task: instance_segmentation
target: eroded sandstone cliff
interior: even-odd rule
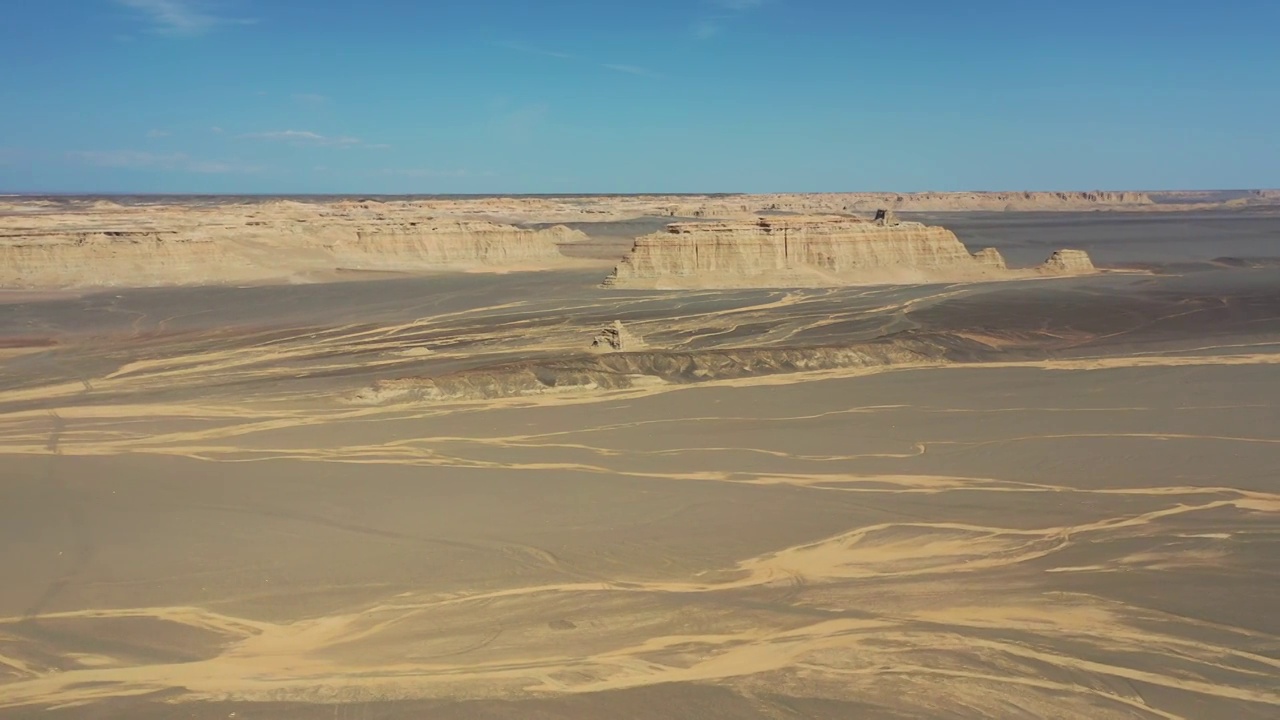
[[[516,266],[522,267],[559,259],[558,243],[575,241],[584,234],[562,227],[534,231],[486,221],[431,220],[422,222],[377,225],[355,229],[327,247],[341,266],[362,269],[421,269]]]
[[[785,212],[807,214],[868,212],[878,210],[919,212],[974,211],[1001,212],[1031,211],[1158,210],[1170,207],[1156,202],[1149,193],[1125,191],[1029,192],[964,192],[775,194],[703,199],[695,202],[692,198],[664,207],[665,214],[674,217],[697,218],[748,218],[763,213]]]
[[[0,237],[0,288],[45,288],[205,284],[267,279],[279,273],[256,264],[229,244],[201,238],[177,237],[176,233],[113,231]]]
[[[1025,271],[1009,271],[1000,253],[991,247],[973,255],[950,230],[911,222],[896,222],[890,215],[873,222],[847,217],[772,217],[743,222],[673,223],[665,231],[641,237],[604,282],[605,286],[662,289],[756,287],[801,287],[870,284],[901,284],[1010,278],[1028,275]],[[1044,268],[1058,275],[1093,271],[1093,267],[1081,251],[1062,251]]]
[[[305,279],[340,270],[404,271],[537,269],[565,264],[557,246],[586,238],[583,233],[560,226],[536,231],[483,220],[434,217],[413,212],[411,208],[385,209],[376,204],[336,203],[330,205],[280,202],[213,208],[124,207],[110,203],[97,203],[79,212],[0,216],[0,288],[41,288],[172,285]]]
[[[1069,249],[1055,251],[1038,269],[1042,272],[1049,274],[1083,274],[1094,272],[1095,268],[1089,256],[1083,250]]]

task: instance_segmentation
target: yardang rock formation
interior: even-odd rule
[[[0,215],[0,288],[60,288],[117,286],[190,285],[291,280],[343,270],[367,270],[413,272],[456,270],[497,271],[556,267],[567,264],[557,245],[582,240],[587,235],[560,225],[537,231],[479,219],[440,218],[421,214],[411,207],[389,209],[352,203],[312,204],[280,201],[209,208],[123,207],[104,202],[81,212]]]
[[[1042,273],[1051,274],[1084,274],[1097,271],[1089,256],[1083,250],[1065,249],[1054,252],[1039,269]]]
[[[1048,263],[1034,270],[1009,270],[999,252],[991,247],[973,255],[950,230],[914,222],[898,222],[891,212],[880,212],[873,222],[851,217],[764,217],[752,222],[673,223],[664,231],[641,237],[603,284],[621,288],[675,289],[765,287],[805,287],[994,280],[1050,274],[1080,274],[1095,271],[1086,254],[1077,250],[1058,251]]]

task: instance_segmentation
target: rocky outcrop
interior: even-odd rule
[[[1062,275],[1071,274],[1085,274],[1097,271],[1089,256],[1083,250],[1067,249],[1056,251],[1038,268],[1042,273]]]
[[[1080,192],[934,192],[912,193],[831,193],[804,195],[758,196],[759,209],[802,213],[861,212],[881,210],[927,212],[958,211],[1067,211],[1106,209],[1155,209],[1157,205],[1150,195],[1140,192],[1085,191]]]
[[[666,231],[638,238],[633,248],[605,281],[606,286],[669,289],[684,288],[833,286],[859,284],[904,284],[939,281],[994,279],[1006,274],[1003,258],[993,249],[973,256],[949,229],[902,221],[891,225],[854,218],[828,217],[765,217],[752,222],[674,223]]]
[[[204,284],[261,280],[277,275],[274,270],[257,265],[226,244],[210,240],[175,237],[173,233],[110,231],[12,237],[0,237],[0,287],[23,288],[142,286],[177,284]]]
[[[993,269],[1002,270],[1007,269],[1007,264],[1002,254],[996,248],[984,248],[973,255],[974,259],[981,264]]]
[[[1179,206],[1138,193],[859,193],[691,196],[615,196],[400,199],[267,199],[209,198],[162,201],[121,198],[118,202],[89,198],[23,198],[0,201],[0,287],[47,288],[325,280],[336,278],[339,270],[410,272],[534,270],[590,264],[592,259],[575,248],[568,259],[557,248],[587,240],[587,234],[550,223],[613,223],[615,229],[640,220],[647,229],[660,216],[692,217],[708,223],[675,225],[671,231],[641,238],[610,282],[631,287],[682,287],[803,286],[995,278],[1010,272],[997,252],[970,254],[949,231],[900,220],[895,213],[915,210],[1090,209],[1166,210]],[[877,220],[859,220],[852,214],[879,211]],[[1078,262],[1064,272],[1082,271]]]
[[[559,226],[545,230],[528,230],[491,222],[434,220],[433,221],[377,225],[360,228],[326,247],[340,266],[356,269],[442,269],[503,266],[522,267],[560,259],[557,243],[586,238],[583,233]]]
[[[280,281],[319,278],[339,270],[420,271],[538,269],[565,265],[557,245],[586,239],[586,234],[561,226],[534,230],[482,220],[438,218],[384,210],[379,203],[317,204],[282,202],[222,208],[132,208],[97,202],[75,213],[0,217],[0,288],[36,288],[179,285]]]
[[[893,224],[892,212],[950,212],[973,211],[999,212],[1042,211],[1066,212],[1102,210],[1125,211],[1158,211],[1178,208],[1158,201],[1148,193],[1127,191],[1029,192],[818,193],[808,194],[771,194],[697,198],[684,198],[681,203],[664,205],[655,214],[678,218],[745,219],[771,213],[813,214],[882,212],[886,214],[885,224]],[[610,203],[611,209],[618,207],[619,200]],[[588,202],[604,204],[602,199]],[[882,222],[878,214],[874,222]]]
[[[380,380],[344,398],[347,403],[366,405],[427,402],[464,402],[555,394],[592,393],[814,371],[843,370],[874,372],[917,365],[947,363],[956,352],[954,339],[949,345],[929,338],[891,337],[880,340],[844,346],[738,348],[682,352],[649,351],[605,354],[575,358],[525,362],[475,368],[438,376]],[[977,350],[963,349],[968,354],[983,352],[977,343],[968,343]]]
[[[632,352],[643,348],[644,344],[629,331],[625,329],[620,321],[614,321],[611,325],[601,328],[592,341],[590,349],[596,352]]]
[[[874,220],[877,225],[882,226],[895,226],[899,224],[896,215],[893,211],[885,209],[878,209]]]

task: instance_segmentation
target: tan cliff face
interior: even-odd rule
[[[87,213],[0,217],[0,288],[124,287],[297,280],[345,269],[412,272],[447,270],[496,271],[553,267],[565,263],[557,245],[586,239],[584,233],[559,226],[540,231],[481,220],[431,217],[411,212],[383,212],[358,205],[314,205],[284,202],[216,209],[182,208],[125,208],[108,204],[96,205]]]
[[[641,237],[603,284],[610,287],[668,289],[754,287],[799,287],[990,280],[1027,276],[1027,272],[1008,270],[1000,253],[990,248],[973,255],[950,230],[911,222],[900,223],[890,220],[872,223],[853,217],[788,217],[762,218],[752,222],[674,223],[663,232]],[[1065,259],[1045,266],[1045,273],[1075,274],[1094,270],[1081,251],[1065,251]]]
[[[1042,272],[1049,274],[1082,274],[1097,271],[1090,258],[1083,250],[1064,249],[1055,252],[1047,259],[1039,269]]]
[[[673,217],[708,218],[749,218],[761,213],[784,212],[807,214],[842,213],[863,213],[883,209],[912,212],[980,211],[993,212],[1040,211],[1139,210],[1157,210],[1171,207],[1157,203],[1149,193],[1125,191],[1045,192],[1023,191],[1015,192],[833,193],[795,194],[775,194],[722,198],[710,198],[697,203],[685,202],[668,206],[663,213]]]
[[[640,239],[617,273],[616,285],[734,287],[752,284],[806,286],[1010,277],[1002,257],[994,249],[971,254],[948,230],[897,221],[892,211],[995,210],[1090,210],[1163,211],[1187,207],[1186,199],[1211,201],[1214,194],[1164,196],[1132,192],[1012,193],[846,193],[686,196],[620,196],[314,200],[159,199],[153,202],[36,198],[0,199],[0,288],[56,288],[312,281],[332,278],[337,270],[408,272],[455,271],[501,272],[589,265],[589,258],[567,259],[556,247],[587,240],[587,234],[551,223],[592,224],[675,216],[723,221],[720,228],[690,227]],[[1068,256],[1028,275],[1091,272],[1090,266]],[[754,227],[762,214],[791,224],[773,229]],[[872,223],[852,215],[886,209],[885,219]],[[1275,195],[1258,192],[1243,201],[1262,204]]]
[[[1003,256],[997,249],[989,247],[979,251],[972,256],[978,262],[991,268],[999,270],[1007,270],[1007,265]]]
[[[170,284],[201,284],[265,279],[277,274],[269,268],[257,266],[247,257],[226,244],[207,239],[175,237],[173,233],[141,232],[98,232],[0,238],[0,288],[43,288],[165,285]]]
[[[491,267],[553,261],[561,258],[556,242],[570,242],[586,236],[579,232],[560,227],[535,231],[484,221],[432,221],[360,228],[327,247],[341,266],[362,269],[430,269],[465,267],[478,265]]]

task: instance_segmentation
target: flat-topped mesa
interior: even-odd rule
[[[999,253],[991,248],[973,256],[951,231],[914,222],[899,222],[889,213],[881,213],[873,223],[855,217],[768,217],[749,222],[673,223],[665,231],[638,238],[633,248],[605,281],[605,286],[664,289],[752,287],[804,287],[873,284],[909,284],[930,282],[997,279],[1011,275]]]
[[[143,216],[133,210],[114,209],[104,215],[52,215],[46,218],[0,220],[0,288],[127,287],[289,281],[330,277],[335,270],[421,271],[450,270],[504,271],[562,267],[566,262],[557,245],[586,239],[585,233],[562,226],[536,230],[481,220],[438,218],[405,212],[399,217],[385,217],[372,202],[343,207],[284,202],[243,208],[183,209]]]
[[[58,233],[32,233],[15,236],[0,236],[0,288],[25,288],[140,286],[179,284],[210,284],[231,281],[261,280],[271,276],[272,272],[258,266],[223,243],[201,238],[181,238],[173,231],[74,231]]]
[[[842,212],[860,212],[886,208],[899,211],[1039,211],[1051,210],[1064,211],[1102,209],[1155,209],[1160,207],[1148,194],[1140,192],[1089,191],[1079,192],[1057,192],[1021,191],[1017,192],[932,192],[910,193],[829,193],[798,195],[782,194],[778,195],[748,196],[757,201],[755,206],[767,210],[803,213]]]
[[[584,233],[560,225],[539,231],[484,221],[429,220],[421,222],[375,225],[357,229],[327,247],[342,266],[360,269],[426,269],[480,266],[519,266],[562,259],[557,243],[586,239]]]

